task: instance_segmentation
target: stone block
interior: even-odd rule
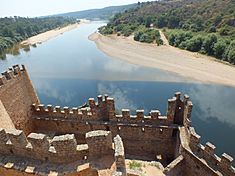
[[[7,134],[10,140],[11,144],[15,147],[20,147],[18,148],[26,147],[27,143],[28,144],[25,134],[24,135],[23,131],[14,129],[10,130],[7,130]]]
[[[89,151],[89,156],[92,157],[98,157],[106,155],[108,155],[112,154],[112,136],[110,131],[98,130],[97,131],[93,131],[86,133],[86,141],[88,145]]]
[[[136,110],[136,113],[137,119],[144,119],[144,110]]]
[[[130,110],[128,109],[122,109],[122,117],[125,119],[129,119],[130,117]]]
[[[216,147],[212,144],[209,142],[207,142],[205,146],[205,150],[208,154],[212,156],[213,154],[214,156],[215,150]]]
[[[64,135],[56,136],[52,139],[51,143],[54,147],[56,151],[57,154],[61,154],[62,155],[67,154],[67,155],[76,153],[77,143],[76,139],[75,138],[74,134],[68,134]]]
[[[48,152],[49,148],[49,141],[47,140],[47,136],[43,134],[37,133],[30,133],[27,137],[28,140],[31,144],[33,148],[33,150],[37,151],[41,152],[39,151],[46,153],[44,152]]]

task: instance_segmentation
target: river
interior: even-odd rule
[[[0,60],[0,71],[3,72],[9,67],[15,64],[25,64],[41,102],[44,104],[49,104],[72,107],[80,105],[87,101],[88,98],[95,97],[100,94],[107,94],[115,99],[117,109],[128,108],[134,111],[136,109],[144,109],[147,114],[152,109],[158,108],[162,114],[166,114],[167,99],[174,95],[174,92],[180,91],[189,95],[194,104],[192,117],[193,125],[198,133],[202,136],[201,141],[204,145],[208,140],[217,146],[216,153],[219,155],[225,152],[235,157],[235,139],[233,135],[235,134],[235,88],[212,84],[208,85],[194,82],[170,73],[156,69],[148,68],[130,64],[108,57],[99,50],[93,42],[88,40],[88,36],[95,31],[100,26],[105,24],[101,22],[93,22],[91,23],[82,25],[78,28],[71,31],[67,32],[60,36],[52,39],[35,47],[31,47],[30,51],[21,49],[17,55],[7,55],[5,60]]]

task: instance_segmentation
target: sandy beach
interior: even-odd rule
[[[89,36],[90,40],[94,41],[99,49],[111,57],[117,59],[123,60],[133,64],[155,68],[157,68],[174,73],[187,78],[193,81],[197,81],[205,83],[213,83],[225,85],[235,87],[235,67],[231,65],[219,62],[215,58],[209,57],[204,55],[183,50],[170,46],[163,35],[164,45],[160,46],[156,46],[155,44],[149,44],[137,42],[133,40],[133,37],[119,37],[115,35],[108,36],[104,36],[98,33],[95,33]]]
[[[88,23],[90,22],[87,20],[81,20],[80,23],[73,24],[66,26],[62,28],[58,28],[45,32],[29,38],[28,39],[21,42],[21,45],[30,45],[39,44],[43,42],[45,42],[50,39],[58,36],[59,35],[63,34],[65,32],[69,31],[78,27],[83,24]]]

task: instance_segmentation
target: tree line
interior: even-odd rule
[[[102,32],[105,34],[117,33],[117,29],[121,28],[121,34],[125,36],[134,33],[136,39],[139,39],[138,35],[142,34],[141,41],[150,43],[147,31],[154,28],[160,29],[164,29],[171,45],[185,49],[190,51],[203,53],[231,63],[235,65],[235,49],[234,45],[235,41],[235,0],[203,0],[205,1],[197,0],[182,0],[182,1],[166,0],[162,1],[149,2],[143,3],[139,3],[137,8],[130,9],[122,13],[116,14],[109,22],[106,27],[102,28]],[[142,31],[142,33],[137,32],[139,26],[143,26],[147,29]]]
[[[211,56],[213,56],[219,59],[230,62],[230,63],[235,64],[235,40],[231,41],[228,39],[226,39],[217,34],[212,33],[212,34],[203,33],[203,34],[196,33],[190,32],[186,32],[182,30],[167,30],[163,33],[165,33],[168,39],[170,45],[194,52],[197,52]]]
[[[28,38],[43,32],[68,25],[76,22],[76,20],[71,18],[57,17],[34,18],[27,18],[15,16],[14,17],[10,17],[0,18],[0,55],[4,53],[7,49],[13,47],[15,44],[20,42]]]
[[[126,37],[130,36],[130,35],[134,34],[134,40],[137,41],[147,43],[155,43],[158,45],[162,45],[163,43],[162,39],[161,41],[159,30],[155,29],[152,29],[148,28],[144,25],[131,24],[129,23],[125,24],[121,24],[114,26],[109,24],[106,26],[100,27],[99,30],[100,33],[106,35],[113,34],[117,34],[118,36],[122,35]]]

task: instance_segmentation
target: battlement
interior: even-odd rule
[[[7,71],[3,72],[0,76],[0,86],[2,86],[6,84],[13,79],[18,78],[16,77],[21,76],[21,74],[23,74],[26,70],[24,65],[23,64],[21,68],[19,65],[14,65],[13,67],[8,69]]]
[[[151,110],[146,116],[143,109],[137,110],[136,111],[135,115],[131,115],[129,109],[122,109],[122,114],[116,114],[115,105],[114,99],[109,97],[106,95],[99,95],[96,102],[94,98],[89,98],[87,106],[82,107],[76,107],[72,108],[66,107],[62,108],[58,106],[53,107],[51,104],[46,106],[42,104],[37,105],[35,104],[32,105],[32,109],[34,113],[34,118],[40,120],[40,119],[47,120],[63,121],[67,120],[76,121],[105,121],[119,123],[130,123],[128,124],[138,123],[156,125],[169,125],[181,122],[182,125],[190,121],[191,120],[183,120],[183,117],[190,118],[192,109],[192,103],[186,94],[183,100],[180,99],[180,93],[177,93],[173,98],[168,100],[167,114],[166,116],[162,116],[159,110]],[[177,112],[181,112],[178,122],[176,119],[175,121]],[[191,126],[190,122],[188,125]],[[182,108],[179,106],[183,106]]]
[[[0,129],[0,153],[7,155],[14,155],[29,158],[56,163],[68,163],[80,160],[86,159],[88,155],[88,144],[77,145],[77,142],[73,134],[69,134],[58,136],[54,136],[52,140],[51,140],[44,134],[31,133],[26,137],[23,131],[19,130],[8,130]]]
[[[233,159],[232,157],[225,153],[223,153],[221,157],[217,156],[215,153],[215,151],[216,147],[212,144],[209,142],[208,142],[204,145],[203,146],[200,142],[200,138],[201,138],[195,131],[193,127],[190,127],[189,131],[190,135],[190,139],[189,144],[192,151],[197,157],[205,161],[209,166],[215,170],[219,170],[223,174],[231,176],[235,174],[235,169],[232,165]]]
[[[15,128],[23,130],[25,134],[29,134],[32,130],[32,122],[31,117],[32,113],[31,108],[31,104],[34,103],[39,104],[39,101],[31,82],[26,69],[24,65],[20,66],[18,65],[14,65],[13,67],[4,72],[0,75],[0,99],[5,108],[6,112],[9,116]],[[4,128],[8,128],[3,126],[2,126]]]

